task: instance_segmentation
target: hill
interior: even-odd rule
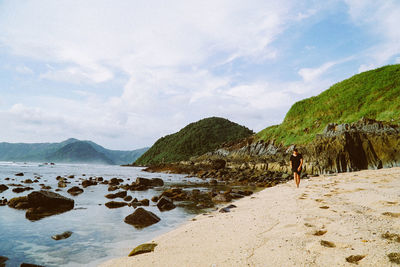
[[[336,123],[340,124],[356,122],[362,118],[367,118],[390,122],[394,124],[400,124],[400,65],[391,65],[361,73],[334,85],[317,96],[305,99],[294,104],[289,110],[281,124],[269,127],[258,133],[257,137],[262,140],[275,140],[283,145],[298,144],[307,144],[330,123]]]
[[[211,117],[189,124],[178,132],[161,138],[145,153],[133,164],[138,165],[150,165],[154,164],[175,162],[184,160],[188,160],[193,156],[198,156],[215,149],[223,143],[232,141],[247,137],[253,134],[253,132],[247,128],[238,124],[232,122],[226,119],[215,117]]]
[[[140,157],[148,148],[144,148],[130,151],[110,150],[90,141],[82,141],[72,138],[59,143],[8,143],[4,142],[0,143],[0,161],[20,161],[43,162],[57,162],[80,163],[91,163],[114,164],[128,164]]]

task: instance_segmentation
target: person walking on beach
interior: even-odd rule
[[[290,158],[290,166],[293,172],[294,176],[294,180],[296,184],[297,188],[299,188],[300,180],[300,176],[302,169],[303,162],[303,158],[301,154],[297,152],[299,151],[295,148],[293,151],[293,153]]]

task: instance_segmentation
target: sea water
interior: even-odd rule
[[[134,208],[128,206],[115,209],[109,209],[103,204],[111,200],[104,198],[105,194],[118,192],[108,192],[108,186],[101,184],[84,188],[85,192],[75,197],[70,195],[66,192],[68,188],[79,185],[79,178],[102,177],[108,180],[115,177],[124,179],[124,184],[134,182],[137,177],[152,178],[160,178],[164,180],[165,186],[142,191],[127,192],[134,198],[140,200],[144,198],[150,199],[155,195],[159,195],[165,188],[172,184],[198,183],[201,190],[200,180],[195,178],[187,178],[183,175],[152,173],[143,172],[142,168],[99,165],[67,164],[45,165],[34,163],[22,163],[0,162],[0,184],[20,183],[34,188],[34,190],[40,190],[40,183],[51,186],[53,192],[57,187],[56,176],[64,176],[75,175],[75,179],[67,179],[72,183],[58,193],[75,200],[75,206],[73,210],[32,222],[25,218],[25,211],[13,209],[6,206],[0,206],[0,256],[8,257],[7,266],[19,266],[22,262],[50,266],[94,266],[111,258],[126,256],[134,247],[174,228],[193,217],[198,211],[178,207],[170,211],[160,212],[152,201],[149,207],[143,207],[161,217],[161,221],[143,229],[137,229],[125,223],[124,218],[133,212]],[[18,194],[11,191],[13,187],[9,186],[9,189],[0,194],[0,198],[4,196],[8,199],[18,196],[24,196],[33,191],[27,191]],[[52,239],[52,235],[60,234],[66,231],[70,231],[74,233],[67,239],[57,241]],[[34,176],[41,176],[39,183],[27,184],[21,183],[26,179],[34,180]],[[14,176],[21,171],[25,176]],[[6,181],[6,176],[14,180]]]

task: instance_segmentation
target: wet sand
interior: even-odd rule
[[[237,207],[232,209],[229,213],[211,212],[205,215],[199,215],[178,228],[149,241],[157,243],[154,252],[111,260],[100,266],[259,266],[355,266],[355,264],[347,262],[346,258],[353,260],[359,255],[365,257],[358,261],[358,266],[399,266],[389,260],[388,253],[400,253],[400,236],[398,240],[396,234],[400,234],[400,168],[371,170],[333,175],[323,175],[302,180],[298,190],[293,181],[263,190],[253,195],[234,202]]]

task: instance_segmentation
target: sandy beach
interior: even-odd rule
[[[293,181],[263,190],[251,196],[232,202],[238,207],[231,209],[229,213],[221,213],[217,211],[199,215],[178,228],[149,241],[157,243],[154,252],[111,260],[102,264],[101,267],[114,266],[284,266],[355,266],[345,259],[353,255],[366,256],[358,261],[358,266],[399,266],[389,260],[388,253],[400,253],[400,238],[392,234],[400,234],[400,168],[390,168],[320,176],[302,180],[298,190]]]

